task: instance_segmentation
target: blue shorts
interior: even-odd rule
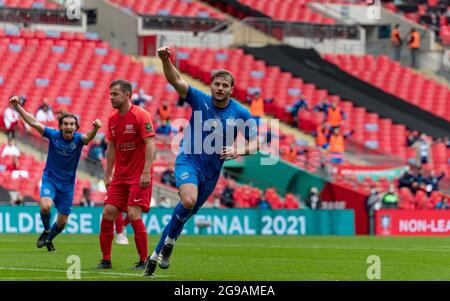
[[[196,167],[187,160],[183,159],[177,158],[174,171],[175,171],[176,183],[177,187],[188,183],[196,185],[198,188],[198,197],[195,205],[193,209],[193,214],[196,214],[202,205],[203,205],[214,190],[216,186],[218,179],[220,175],[213,179],[207,178],[200,172],[198,171]]]
[[[40,198],[46,197],[51,198],[58,212],[59,213],[65,215],[70,215],[73,206],[74,186],[70,187],[65,186],[63,190],[57,185],[47,176],[42,176],[42,182],[40,192]]]

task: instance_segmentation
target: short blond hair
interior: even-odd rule
[[[234,85],[234,78],[231,72],[227,70],[223,69],[220,69],[213,72],[211,78],[211,82],[213,82],[216,78],[221,77],[225,78],[230,84],[232,88]]]

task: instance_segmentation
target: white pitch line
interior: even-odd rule
[[[42,272],[60,272],[65,273],[68,271],[66,270],[46,269],[38,269],[24,268],[4,267],[0,267],[0,270],[10,270],[21,271]],[[113,276],[127,276],[142,277],[142,275],[140,274],[124,273],[113,272],[87,271],[79,271],[83,274],[99,274]],[[160,278],[164,278],[171,277],[168,275],[156,275],[153,277]]]

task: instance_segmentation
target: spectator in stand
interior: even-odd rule
[[[95,207],[95,203],[91,200],[90,195],[90,189],[86,187],[84,187],[82,191],[82,196],[80,202],[80,206],[87,207]]]
[[[413,145],[420,137],[421,133],[418,131],[410,131],[407,136],[406,143],[406,144],[408,147]]]
[[[398,186],[396,187],[400,188],[404,187],[411,188],[413,182],[417,181],[417,179],[415,175],[410,172],[410,168],[408,166],[407,169],[405,171],[398,180]]]
[[[396,24],[391,34],[391,39],[392,45],[394,49],[394,54],[393,56],[395,61],[400,61],[401,53],[402,42],[403,42],[401,37],[400,34],[400,25],[398,24]]]
[[[443,210],[448,209],[446,210],[450,209],[450,204],[448,202],[448,198],[446,196],[442,196],[441,200],[436,204],[435,208],[438,209],[445,209]]]
[[[159,117],[159,121],[160,121],[162,125],[168,125],[170,130],[170,126],[172,110],[167,100],[164,100],[160,105],[158,108],[157,114]]]
[[[306,149],[300,149],[293,143],[291,143],[290,147],[285,151],[281,154],[282,159],[283,159],[289,162],[294,163],[296,162],[296,159],[298,155],[302,155],[308,153],[308,150]]]
[[[419,138],[412,146],[416,148],[417,159],[416,163],[418,167],[422,166],[423,164],[427,164],[431,162],[431,148],[430,143],[427,138],[425,134],[422,133]]]
[[[153,100],[153,97],[147,94],[145,94],[145,91],[141,88],[139,88],[137,93],[135,93],[133,94],[131,99],[134,105],[136,105],[140,107],[144,107],[146,102],[149,102]]]
[[[12,137],[8,137],[7,144],[2,147],[1,150],[0,156],[1,158],[12,157],[20,157],[20,151],[16,145],[15,146],[15,141]]]
[[[22,194],[18,191],[13,190],[9,192],[10,196],[10,201],[12,206],[19,206],[24,205],[24,202]]]
[[[228,208],[233,208],[234,206],[233,194],[235,190],[234,187],[232,180],[228,180],[220,196],[220,203],[224,206]]]
[[[256,121],[258,127],[260,123],[260,119],[263,117],[264,113],[264,99],[261,97],[259,92],[255,92],[253,96],[251,97],[250,102],[250,112],[252,116]]]
[[[50,107],[47,102],[47,99],[45,99],[41,106],[38,109],[36,113],[36,119],[43,124],[48,126],[52,124],[55,120],[52,109]]]
[[[376,188],[377,187],[372,186],[370,190],[370,193],[366,200],[366,210],[368,214],[369,220],[369,234],[374,236],[375,232],[375,211],[380,209],[382,206],[380,196]]]
[[[394,209],[398,208],[398,202],[399,198],[398,195],[395,190],[395,186],[392,184],[390,184],[389,187],[388,192],[386,192],[383,196],[381,200],[384,209]]]
[[[175,188],[176,186],[176,180],[174,171],[172,165],[169,165],[167,169],[161,174],[161,182],[166,185],[168,185]]]
[[[322,112],[326,113],[328,110],[330,106],[328,99],[327,100],[326,98],[321,101],[315,106],[313,107],[313,111],[316,112]]]
[[[93,140],[93,142],[90,147],[88,153],[88,158],[89,158],[95,162],[101,162],[105,157],[104,150],[101,144],[101,140],[97,138]]]
[[[431,170],[430,174],[425,180],[428,185],[431,185],[431,191],[439,191],[439,182],[445,177],[445,173],[443,172],[441,172],[438,176],[435,171],[436,170]]]
[[[257,201],[257,206],[259,209],[268,210],[272,209],[271,205],[266,198],[262,190],[260,196]]]
[[[411,50],[411,67],[413,68],[417,68],[419,67],[419,63],[418,59],[420,44],[420,34],[413,28],[412,27],[408,43],[408,45]]]
[[[346,114],[341,109],[338,105],[338,101],[334,100],[331,105],[326,112],[326,116],[325,117],[327,124],[331,129],[332,130],[340,127],[342,123],[346,118]]]
[[[343,160],[345,149],[345,139],[349,138],[353,133],[353,130],[346,134],[345,135],[341,134],[340,130],[339,128],[335,128],[335,129],[331,131],[331,135],[329,137],[329,147],[328,149],[330,158],[330,162],[333,164],[340,164],[344,161]]]
[[[306,206],[311,209],[314,210],[322,209],[321,208],[321,203],[322,203],[319,196],[319,192],[317,188],[315,187],[311,187],[310,190],[309,194],[306,200]]]
[[[291,115],[294,121],[294,123],[297,127],[299,125],[299,121],[298,114],[300,110],[304,108],[304,109],[308,110],[308,105],[306,100],[301,94],[299,98],[292,106],[288,106],[287,109],[287,113],[288,111]]]
[[[59,122],[59,119],[63,116],[67,114],[69,114],[67,107],[63,106],[61,106],[57,109],[56,113],[56,117]]]
[[[6,130],[7,135],[11,138],[15,138],[15,131],[17,126],[20,119],[20,116],[18,112],[17,112],[12,104],[9,104],[4,113],[4,122]]]
[[[316,147],[320,149],[326,150],[328,148],[329,144],[329,143],[328,139],[330,135],[330,131],[328,127],[326,122],[322,122],[322,124],[317,126],[316,131],[313,135],[314,136],[315,136]]]
[[[450,139],[447,135],[443,140],[444,143],[447,149],[450,148]]]

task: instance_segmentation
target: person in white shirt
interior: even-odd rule
[[[39,122],[44,123],[44,124],[53,122],[55,119],[52,111],[48,104],[44,101],[43,103],[37,111],[36,116],[36,118]]]
[[[8,137],[8,141],[4,148],[2,149],[0,157],[2,158],[9,157],[20,157],[20,151],[16,145],[15,144],[15,140],[10,137]]]
[[[6,129],[8,137],[13,138],[15,137],[15,129],[20,119],[20,117],[18,113],[11,104],[6,109],[4,113],[4,122]]]
[[[133,104],[134,104],[141,107],[144,107],[145,103],[153,100],[153,97],[147,94],[146,95],[144,91],[141,87],[136,94],[135,92],[132,96],[132,98]]]

